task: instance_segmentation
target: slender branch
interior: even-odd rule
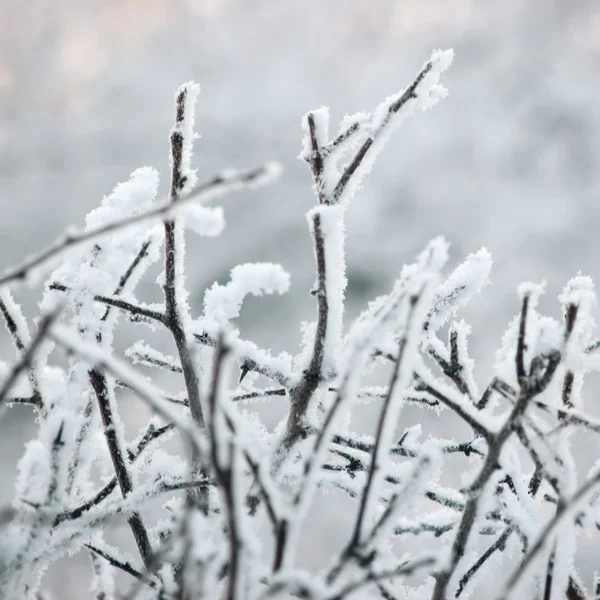
[[[325,243],[321,223],[321,217],[319,213],[313,215],[313,230],[317,271],[318,286],[316,291],[318,312],[317,323],[311,360],[309,366],[304,372],[300,383],[290,391],[290,407],[286,427],[286,433],[283,440],[282,447],[286,451],[300,439],[304,439],[307,434],[306,429],[302,422],[310,401],[321,380],[326,337],[328,333],[327,329],[329,305],[327,297]]]
[[[112,493],[117,486],[117,479],[115,475],[99,492],[97,492],[93,497],[76,508],[58,515],[54,522],[55,527],[64,521],[76,520],[86,512],[98,505]],[[135,448],[131,448],[127,450],[128,458],[131,463],[135,462],[151,442],[157,439],[174,428],[174,424],[168,424],[157,429],[151,423]]]
[[[120,309],[135,317],[141,317],[160,322],[164,322],[164,316],[161,312],[128,302],[120,298],[95,294],[93,300],[107,305],[107,310],[112,307]],[[69,287],[63,284],[56,282],[50,284],[49,289],[57,291],[65,292],[69,291]],[[107,311],[101,320],[105,320],[108,313]]]
[[[431,556],[418,559],[411,562],[406,562],[395,568],[379,572],[369,571],[364,577],[357,581],[347,584],[340,590],[333,595],[327,596],[327,600],[342,600],[351,594],[369,585],[380,581],[397,577],[408,576],[425,568],[434,566],[437,561],[436,557]]]
[[[325,158],[331,155],[361,130],[361,122],[354,122],[336,137],[322,147],[321,154]]]
[[[524,381],[526,376],[526,372],[524,362],[524,355],[526,347],[525,336],[526,338],[526,327],[530,297],[529,293],[523,296],[522,304],[516,355],[516,365],[517,379],[520,386],[524,385]]]
[[[474,481],[467,490],[467,502],[452,547],[448,566],[438,574],[435,585],[432,600],[445,600],[447,588],[451,578],[464,554],[474,526],[479,508],[479,501],[482,493],[495,472],[500,468],[500,456],[505,444],[514,431],[515,425],[519,422],[533,397],[543,391],[550,382],[561,359],[560,353],[556,352],[552,353],[548,361],[545,371],[541,377],[535,376],[528,377],[525,373],[523,357],[528,313],[529,296],[525,295],[522,306],[520,332],[515,361],[517,365],[517,373],[523,373],[519,380],[521,390],[520,395],[503,425],[493,437],[488,440],[488,452],[480,471]]]
[[[20,332],[17,323],[17,318],[12,315],[5,300],[0,296],[0,312],[4,319],[8,331],[18,352],[23,353],[26,348],[23,338],[26,334],[26,332]],[[21,319],[23,319],[22,313],[20,315]],[[9,296],[11,300],[13,299]]]
[[[223,418],[219,395],[224,361],[230,350],[221,336],[217,339],[209,397],[210,416],[209,423],[212,463],[220,490],[223,496],[228,525],[229,541],[229,576],[226,596],[228,600],[238,600],[241,582],[241,559],[243,547],[243,542],[240,532],[241,525],[238,521],[238,510],[236,505],[238,480],[234,471],[238,452],[233,438],[229,440],[222,439],[224,431],[218,424],[218,420]]]
[[[174,429],[174,424],[170,423],[158,428],[157,428],[151,423],[135,448],[127,451],[130,462],[134,462],[140,456],[150,443],[154,441],[166,433]]]
[[[30,396],[26,397],[9,397],[4,400],[4,404],[14,404],[31,405],[39,409],[40,407],[38,402],[35,396]]]
[[[135,569],[129,562],[120,560],[97,547],[90,544],[84,544],[90,551],[103,558],[111,565],[128,574],[152,588],[156,588],[156,582],[146,577],[140,572]]]
[[[245,376],[250,371],[258,373],[276,382],[288,390],[290,386],[291,374],[275,369],[269,362],[268,357],[257,357],[255,352],[251,356],[243,350],[248,342],[238,339],[236,340],[231,340],[230,344],[240,366],[241,371],[240,382]],[[193,334],[194,339],[201,345],[214,348],[216,345],[216,340],[206,332],[198,333]]]
[[[508,581],[503,594],[501,600],[507,599],[523,576],[532,562],[546,545],[552,535],[563,520],[573,513],[574,507],[580,503],[593,489],[596,485],[600,483],[600,469],[594,475],[583,484],[579,488],[573,495],[557,507],[556,513],[543,529],[518,568],[513,573]]]
[[[311,146],[311,150],[310,157],[307,162],[309,163],[311,170],[319,204],[329,204],[324,188],[323,174],[324,168],[324,157],[320,148],[317,136],[317,128],[313,112],[306,116],[309,130],[309,134]]]
[[[104,432],[118,483],[124,498],[128,496],[133,490],[132,482],[126,464],[125,453],[121,446],[114,419],[110,388],[106,377],[98,369],[91,369],[88,373],[91,385],[95,393],[104,427]],[[152,554],[152,549],[149,537],[139,512],[134,512],[128,519],[128,523],[131,529],[144,564],[148,567]]]
[[[286,396],[287,392],[285,388],[275,388],[273,389],[269,389],[255,390],[248,392],[244,393],[240,393],[232,395],[231,399],[235,402],[240,402],[259,398],[275,396]]]
[[[486,550],[477,560],[459,581],[459,586],[454,597],[458,598],[461,595],[468,583],[494,553],[505,549],[506,543],[514,531],[512,527],[507,527],[504,531]]]
[[[121,277],[113,295],[117,296],[121,294],[130,279],[141,262],[148,254],[148,250],[153,240],[147,240],[142,245],[136,256],[127,269]],[[102,320],[106,320],[109,312],[108,307],[104,316]]]
[[[484,455],[476,446],[477,439],[472,441],[459,443],[451,442],[440,445],[441,452],[445,454],[461,453],[468,457],[472,454],[475,454],[483,457]],[[343,446],[371,455],[374,446],[371,442],[354,439],[347,436],[337,434],[332,437],[332,444]],[[417,452],[406,448],[400,443],[398,443],[390,448],[390,454],[400,456],[407,458],[416,458]]]
[[[228,171],[215,176],[211,179],[197,186],[190,194],[180,197],[180,201],[174,205],[170,200],[164,201],[145,211],[96,227],[85,230],[69,230],[59,238],[50,246],[38,254],[27,259],[17,266],[6,270],[0,276],[0,286],[15,281],[26,279],[34,269],[44,266],[50,261],[77,247],[94,242],[102,238],[137,224],[158,222],[166,218],[170,218],[187,203],[194,201],[199,201],[225,193],[233,190],[240,189],[250,184],[256,185],[260,184],[262,180],[269,179],[273,171],[273,166],[268,164],[257,168],[240,171]]]
[[[76,508],[60,514],[55,518],[53,525],[56,527],[64,521],[69,521],[78,519],[82,515],[96,506],[98,506],[117,488],[117,478],[115,477],[107,484],[92,498]]]
[[[63,309],[60,305],[57,309],[45,316],[40,320],[36,334],[31,341],[29,345],[24,351],[19,361],[13,365],[10,372],[0,387],[0,416],[1,416],[8,394],[17,380],[21,372],[31,367],[32,362],[37,351],[47,336],[51,326],[58,318]]]
[[[426,391],[454,412],[472,428],[477,434],[481,435],[484,439],[489,440],[493,434],[479,421],[477,417],[470,412],[471,405],[463,405],[451,399],[447,396],[441,393],[426,383],[417,375],[417,381],[418,385],[417,389]]]
[[[487,405],[494,391],[498,393],[509,400],[513,400],[517,398],[517,392],[510,386],[499,378],[494,376],[479,400],[475,403],[475,407],[479,410],[483,410]]]
[[[460,373],[464,367],[460,362],[458,356],[458,350],[457,339],[458,333],[453,329],[450,333],[451,361],[449,362],[439,355],[432,346],[428,346],[428,354],[437,362],[445,376],[449,378],[453,382],[460,393],[472,398],[471,392],[467,383]]]
[[[392,418],[392,409],[397,388],[403,389],[405,382],[403,378],[403,363],[407,360],[406,353],[410,343],[409,336],[410,325],[415,318],[415,312],[424,290],[409,299],[409,313],[407,317],[407,329],[400,340],[397,357],[389,384],[388,393],[380,412],[376,430],[375,438],[370,467],[367,473],[367,480],[364,487],[357,514],[348,545],[344,555],[350,557],[355,556],[365,541],[364,532],[364,526],[368,508],[372,498],[376,479],[381,471],[383,456],[389,449],[386,444],[384,429],[389,426],[389,422]]]
[[[337,203],[340,199],[351,179],[358,169],[369,152],[376,140],[380,138],[389,125],[393,115],[394,115],[411,100],[417,98],[417,90],[427,73],[432,70],[433,65],[430,60],[419,73],[415,79],[395,102],[389,106],[388,113],[378,128],[374,130],[361,146],[342,174],[332,193],[331,198],[332,203]]]
[[[177,363],[176,358],[170,357],[166,360],[160,355],[156,355],[152,352],[143,352],[134,348],[130,348],[125,355],[135,363],[139,363],[145,366],[149,366],[161,368],[174,373],[182,373],[182,368]]]
[[[205,422],[200,397],[200,384],[198,372],[193,362],[184,325],[184,307],[181,300],[178,296],[179,288],[179,283],[183,281],[184,273],[177,270],[183,267],[183,263],[178,261],[178,255],[183,252],[183,233],[178,233],[174,219],[168,219],[164,221],[165,243],[165,280],[163,288],[165,304],[165,324],[173,336],[181,365],[192,416],[198,425],[204,429]],[[171,161],[172,171],[171,178],[170,201],[173,206],[180,203],[182,191],[186,182],[186,176],[183,172],[183,150],[184,142],[183,127],[185,115],[185,105],[188,91],[186,86],[181,86],[176,101],[176,115],[175,124],[171,133]]]
[[[20,308],[13,300],[9,290],[4,291],[5,300],[0,293],[0,311],[4,317],[5,323],[11,337],[19,355],[22,355],[26,349],[26,344],[29,340],[29,335],[24,317],[21,312]],[[34,369],[28,367],[28,377],[33,393],[28,404],[31,404],[39,410],[43,409],[44,404],[40,390],[38,380]],[[18,320],[22,325],[25,331],[19,331]],[[11,309],[19,313],[16,317],[11,313]]]

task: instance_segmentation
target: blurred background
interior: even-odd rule
[[[504,0],[500,2],[465,0],[305,0],[301,2],[266,0],[0,0],[0,271],[48,244],[68,225],[82,226],[85,214],[138,166],[153,165],[161,171],[163,193],[168,187],[168,134],[173,118],[173,96],[178,85],[193,78],[202,87],[197,116],[196,164],[201,178],[223,168],[252,166],[273,158],[285,165],[284,177],[272,187],[225,198],[227,229],[218,240],[189,240],[188,277],[192,299],[200,311],[204,288],[216,279],[223,281],[238,262],[266,260],[281,263],[293,276],[288,297],[249,300],[238,324],[244,336],[279,351],[296,352],[300,338],[298,322],[314,318],[313,300],[308,293],[314,279],[312,250],[304,213],[314,204],[308,168],[299,160],[301,115],[322,105],[330,105],[334,132],[343,114],[373,109],[383,97],[406,86],[435,48],[455,48],[455,63],[442,80],[451,95],[429,113],[419,113],[404,123],[388,145],[348,211],[348,322],[374,297],[389,290],[403,263],[411,260],[430,238],[442,233],[450,240],[453,264],[485,245],[495,259],[492,282],[465,312],[475,331],[471,345],[482,387],[490,372],[502,332],[518,308],[516,285],[523,280],[547,280],[548,298],[544,305],[555,317],[560,315],[555,298],[568,279],[579,271],[600,280],[600,3],[596,0]],[[34,428],[30,412],[15,408],[0,428],[2,475],[1,504],[10,501],[17,460]],[[28,289],[17,294],[32,317],[40,290]],[[3,331],[0,336],[0,359],[11,358],[12,350]],[[156,296],[158,288],[151,280],[146,291]]]

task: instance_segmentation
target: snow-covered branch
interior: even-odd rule
[[[591,600],[578,562],[586,537],[597,535],[600,474],[593,444],[589,444],[593,465],[584,476],[571,440],[581,431],[597,442],[600,421],[586,409],[586,375],[600,370],[599,337],[594,320],[596,296],[591,279],[578,275],[568,282],[559,298],[562,320],[540,314],[541,284],[520,285],[517,312],[499,345],[492,374],[482,383],[468,344],[471,336],[481,336],[458,315],[492,277],[492,257],[484,247],[444,275],[450,247],[442,237],[434,238],[412,262],[403,266],[389,292],[374,299],[352,323],[344,323],[346,278],[344,218],[352,199],[390,135],[415,109],[427,110],[447,94],[439,80],[452,61],[452,51],[435,51],[407,88],[385,99],[373,112],[344,117],[336,134],[330,137],[329,110],[321,107],[304,116],[301,157],[309,166],[316,202],[306,215],[315,257],[315,322],[303,327],[303,343],[295,356],[262,348],[233,328],[248,295],[287,294],[291,283],[284,264],[242,262],[231,270],[230,280],[204,289],[201,314],[193,314],[185,273],[192,265],[185,260],[186,229],[209,238],[220,234],[225,224],[223,209],[202,203],[228,191],[265,183],[278,171],[271,164],[246,171],[229,171],[198,184],[192,154],[198,86],[189,82],[178,89],[170,138],[170,188],[167,200],[157,202],[158,172],[147,167],[135,171],[89,213],[83,229],[67,233],[51,247],[0,276],[0,313],[17,355],[12,363],[0,362],[0,413],[13,403],[35,406],[39,433],[26,447],[19,465],[14,504],[0,511],[0,597],[12,600],[38,595],[42,575],[58,559],[83,551],[91,560],[95,598],[199,599],[224,597],[233,600],[283,597],[340,600],[367,596],[445,600],[473,595],[493,575],[497,597]],[[348,497],[347,539],[320,569],[306,570],[300,550],[320,543],[307,537],[317,497],[324,499],[331,489]],[[8,288],[45,271],[58,257],[62,259],[44,283],[40,312],[33,328]],[[138,289],[150,266],[161,261],[161,303],[144,302]],[[120,317],[153,326],[153,339],[148,343],[140,337],[123,352]],[[128,440],[120,412],[141,402],[154,415]],[[107,534],[122,519],[129,525],[139,556],[130,556]],[[355,403],[367,404],[375,420],[372,432],[350,419]],[[281,421],[265,424],[255,404],[271,398]],[[117,571],[134,581],[122,594]],[[460,440],[450,436],[454,426],[461,430]]]

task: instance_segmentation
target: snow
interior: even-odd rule
[[[153,167],[141,167],[132,172],[128,181],[118,184],[109,196],[104,197],[100,206],[87,214],[85,221],[87,230],[97,228],[116,220],[128,217],[150,207],[158,192],[159,182],[159,174]],[[130,237],[130,230],[125,237]]]
[[[182,209],[181,214],[186,226],[196,234],[205,237],[217,237],[221,234],[225,226],[225,219],[222,207],[207,207],[197,204],[192,204]]]
[[[175,357],[166,355],[145,343],[143,340],[138,340],[125,351],[125,356],[132,361],[133,364],[143,364],[147,366],[156,366],[157,363],[167,367],[174,371],[180,371],[181,369],[179,362]]]
[[[117,232],[109,238],[97,242],[92,250],[84,248],[74,251],[48,278],[44,295],[39,307],[44,312],[51,312],[58,301],[66,297],[73,311],[73,325],[89,340],[95,340],[102,334],[104,344],[110,345],[112,338],[112,330],[121,311],[112,308],[109,318],[105,319],[106,306],[95,299],[95,295],[110,296],[119,289],[124,271],[134,260],[145,244],[149,244],[142,260],[129,278],[121,296],[126,299],[128,290],[132,290],[140,280],[146,270],[159,259],[162,238],[159,227],[139,224],[128,231]],[[146,167],[133,172],[127,182],[118,184],[110,195],[103,198],[100,207],[91,211],[86,218],[85,232],[97,230],[109,224],[141,214],[153,206],[158,187],[158,173],[153,169]],[[67,287],[65,291],[51,289],[54,283]]]
[[[222,285],[216,283],[204,293],[204,316],[210,319],[214,319],[217,323],[223,324],[239,316],[240,311],[244,298],[248,295],[260,296],[264,294],[284,294],[289,290],[290,282],[290,276],[280,265],[269,263],[247,263],[236,266],[232,269],[229,283]]]

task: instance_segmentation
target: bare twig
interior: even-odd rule
[[[523,386],[525,381],[526,373],[524,361],[524,353],[526,349],[526,343],[525,339],[526,335],[526,327],[530,297],[531,296],[527,293],[523,296],[519,328],[516,356],[516,368],[517,378],[519,385]]]

